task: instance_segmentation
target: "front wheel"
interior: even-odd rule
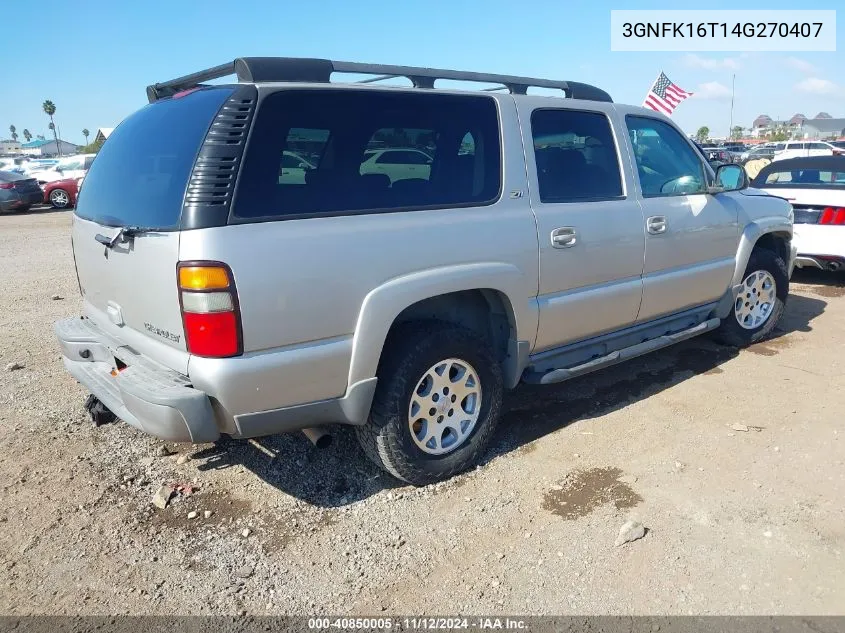
[[[62,209],[67,208],[70,204],[70,197],[67,191],[60,189],[55,189],[50,192],[49,198],[52,206],[57,209]]]
[[[388,340],[378,374],[378,382],[369,420],[364,426],[355,428],[359,440],[368,457],[395,477],[414,485],[423,485],[446,479],[474,464],[488,445],[499,417],[503,387],[500,367],[487,343],[467,328],[436,321],[424,321],[400,325]]]
[[[738,347],[744,347],[762,340],[768,336],[782,318],[789,290],[789,282],[786,264],[783,259],[770,250],[759,248],[753,251],[744,274],[741,291],[737,296],[730,314],[722,322],[717,334],[725,343]]]

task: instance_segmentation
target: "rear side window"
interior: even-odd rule
[[[266,96],[259,109],[238,181],[233,210],[234,217],[246,220],[300,217],[490,204],[499,197],[501,169],[498,115],[495,101],[490,97],[397,92],[319,89],[315,90],[284,90]],[[294,167],[292,156],[304,159]]]
[[[568,110],[536,110],[532,115],[532,131],[540,198],[545,203],[608,199],[618,198],[623,195],[621,176],[615,143],[608,119],[603,113]]]
[[[233,92],[232,88],[222,87],[197,91],[180,98],[163,100],[146,106],[128,117],[115,129],[101,149],[87,174],[79,198],[76,214],[80,217],[108,226],[133,226],[173,231],[179,227],[183,201],[188,181],[196,158],[212,120],[224,102]]]

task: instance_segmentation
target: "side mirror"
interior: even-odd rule
[[[722,191],[737,191],[748,187],[749,183],[747,173],[742,165],[729,163],[719,166],[716,171],[715,182],[716,188]]]

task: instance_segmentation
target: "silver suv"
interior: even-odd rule
[[[72,242],[85,315],[55,325],[67,369],[92,392],[87,404],[96,422],[116,416],[141,430],[170,441],[212,442],[222,434],[243,438],[302,430],[318,445],[327,441],[326,424],[353,424],[367,455],[395,476],[419,486],[448,477],[477,461],[494,432],[504,391],[521,383],[555,383],[715,330],[733,346],[759,341],[775,327],[784,309],[793,259],[791,206],[784,200],[749,189],[743,168],[725,164],[715,174],[693,144],[669,119],[648,109],[618,105],[600,88],[577,83],[431,69],[287,58],[240,58],[228,64],[147,88],[150,102],[115,129],[88,172],[73,219]],[[433,88],[442,78],[493,85],[484,91]],[[529,86],[556,89],[566,98],[526,95]],[[356,83],[331,83],[331,74],[368,76]],[[234,73],[238,84],[201,84]],[[412,88],[378,83],[396,77],[409,79]]]

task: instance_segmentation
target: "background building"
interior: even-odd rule
[[[19,141],[7,140],[0,140],[0,155],[21,154],[21,144]]]
[[[46,157],[54,157],[59,155],[58,147],[55,140],[34,140],[21,145],[21,153],[33,156]],[[68,142],[60,140],[58,144],[61,148],[61,155],[70,155],[75,154],[78,150],[78,146]]]

